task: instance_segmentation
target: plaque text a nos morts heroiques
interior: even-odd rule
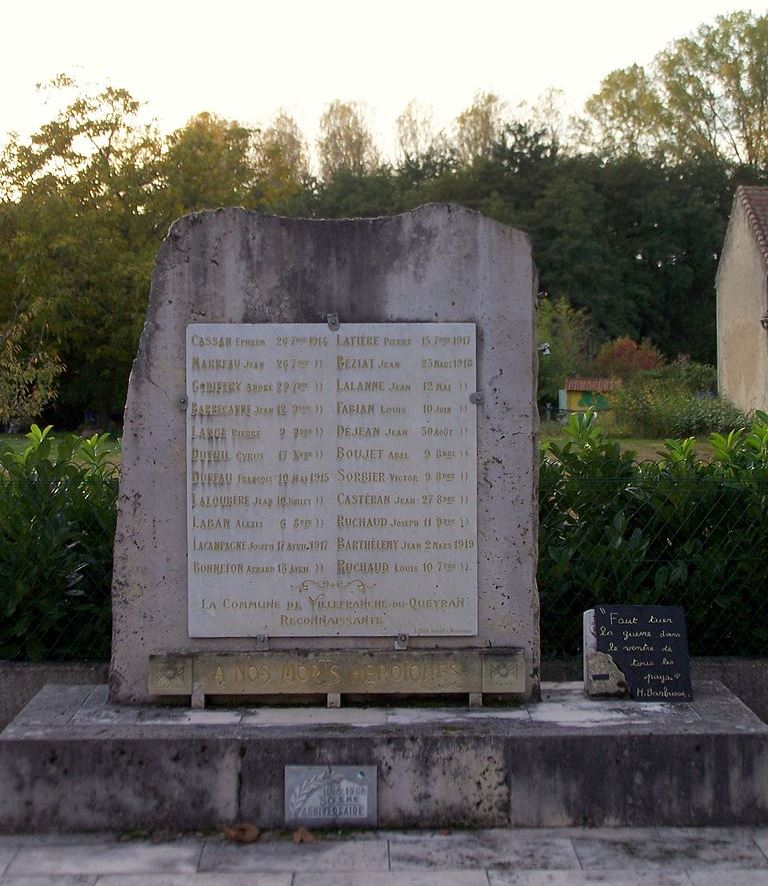
[[[676,606],[618,605],[614,606],[599,606],[592,610],[594,630],[594,650],[600,655],[609,657],[621,673],[630,698],[640,701],[691,701],[692,697],[686,627],[683,608]],[[593,667],[587,681],[593,693],[600,694],[600,679],[608,680],[611,675],[598,673],[602,669]],[[585,642],[589,631],[590,613],[585,613]],[[584,652],[589,656],[587,640]]]

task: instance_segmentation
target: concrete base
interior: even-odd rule
[[[512,708],[470,710],[466,708],[271,708],[191,710],[186,708],[116,707],[107,702],[107,686],[46,686],[0,735],[0,831],[113,830],[140,828],[201,829],[246,820],[268,829],[283,826],[283,766],[297,764],[378,765],[379,821],[383,827],[738,825],[768,821],[768,727],[718,682],[695,684],[693,703],[673,705],[585,699],[580,684],[543,684],[543,702]]]

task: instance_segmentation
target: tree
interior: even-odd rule
[[[553,300],[543,296],[539,302],[538,340],[539,344],[538,395],[539,400],[554,403],[558,403],[558,394],[568,376],[581,374],[588,366],[592,353],[594,334],[587,311],[572,308],[564,298]]]
[[[590,122],[581,121],[579,139],[586,147],[591,148],[608,157],[627,155],[651,155],[659,144],[662,128],[663,107],[652,78],[641,66],[635,64],[626,68],[613,71],[604,78],[599,91],[587,100],[585,107]]]
[[[259,199],[259,203],[269,208],[281,205],[287,200],[299,194],[309,178],[309,168],[307,144],[295,119],[284,111],[279,111],[270,125],[256,136],[256,160],[257,174],[256,189]]]
[[[62,76],[51,88],[76,93],[66,108],[25,142],[13,137],[0,158],[1,227],[0,257],[12,262],[13,274],[0,277],[0,305],[15,305],[29,316],[31,335],[47,330],[53,350],[67,367],[61,379],[61,403],[67,423],[78,424],[84,407],[95,410],[102,419],[122,408],[127,381],[145,311],[149,277],[156,248],[165,229],[157,214],[156,198],[161,185],[159,173],[162,144],[153,127],[138,123],[139,104],[126,90],[108,87],[95,94],[78,94],[76,85]],[[1,320],[10,320],[7,309]]]
[[[472,104],[456,117],[456,146],[460,159],[467,164],[478,158],[490,156],[494,144],[498,139],[503,127],[503,120],[507,105],[494,92],[477,93]]]
[[[373,171],[379,164],[379,153],[365,120],[362,108],[355,102],[344,102],[336,100],[329,104],[320,119],[320,134],[317,144],[321,178],[328,183],[340,170],[360,175]]]
[[[190,119],[187,124],[170,135],[167,140],[167,149],[162,166],[164,185],[163,213],[169,221],[191,211],[229,205],[247,205],[256,176],[253,152],[255,132],[235,121],[226,120],[214,114],[203,112]]]
[[[448,144],[443,132],[435,132],[431,110],[411,100],[396,120],[398,161],[400,165],[415,164],[435,155],[444,155],[448,153]]]
[[[612,72],[603,81],[600,91],[591,97],[586,104],[588,143],[610,155],[639,152],[648,155],[655,153],[678,162],[712,155],[729,163],[764,168],[768,167],[768,15],[759,17],[747,12],[736,12],[730,15],[717,17],[714,25],[701,25],[692,36],[678,39],[657,55],[648,71],[637,65]]]
[[[652,343],[647,339],[638,343],[628,336],[622,336],[602,345],[593,361],[592,368],[595,373],[603,376],[620,378],[626,380],[639,373],[660,368],[664,362],[664,357]]]
[[[36,335],[31,331],[32,323],[42,304],[38,300],[24,311],[17,311],[12,320],[0,329],[0,425],[10,426],[15,425],[27,426],[39,416],[45,406],[55,398],[57,380],[64,368],[58,358],[47,349],[42,335]]]

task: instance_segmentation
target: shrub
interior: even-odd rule
[[[760,655],[768,644],[764,577],[768,572],[768,548],[763,541],[768,534],[768,414],[757,413],[751,427],[711,436],[716,458],[709,464],[695,460],[694,439],[667,441],[658,461],[635,465],[632,453],[623,453],[594,426],[594,415],[572,416],[566,431],[571,440],[562,447],[548,446],[540,468],[539,582],[543,656],[575,656],[581,647],[581,613],[599,603],[630,604],[679,604],[686,609],[690,649],[696,655]]]
[[[719,397],[701,398],[692,393],[668,387],[656,380],[643,378],[613,392],[611,421],[618,432],[633,436],[682,438],[714,432],[724,432],[747,423],[745,415],[726,399]]]
[[[107,459],[113,447],[106,434],[85,440],[72,436],[58,441],[56,456],[52,451],[51,427],[42,431],[33,424],[26,447],[19,452],[7,451],[0,454],[0,639],[0,658],[32,660],[105,660],[109,655],[111,624],[110,591],[118,483],[117,468]]]

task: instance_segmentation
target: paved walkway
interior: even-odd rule
[[[39,886],[46,884],[116,886],[295,886],[491,886],[573,886],[599,883],[614,886],[698,886],[768,884],[768,825],[764,828],[652,829],[577,829],[365,832],[340,835],[321,834],[317,844],[294,844],[288,834],[266,833],[257,843],[235,844],[218,835],[144,839],[122,839],[113,835],[0,836],[0,885]]]

